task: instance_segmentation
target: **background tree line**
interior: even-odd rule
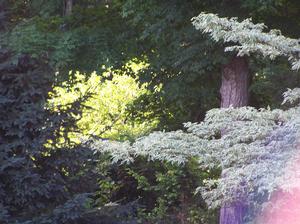
[[[205,170],[200,170],[193,159],[183,167],[167,163],[153,162],[140,158],[130,165],[112,166],[108,156],[96,154],[79,139],[90,136],[103,139],[132,140],[153,130],[174,130],[182,127],[182,123],[189,121],[198,122],[204,119],[207,110],[217,107],[226,107],[232,104],[237,107],[246,105],[276,108],[280,106],[282,93],[288,88],[298,87],[300,82],[298,71],[290,71],[288,63],[280,57],[274,61],[253,56],[237,59],[233,53],[224,53],[225,44],[215,42],[207,35],[195,30],[190,19],[204,11],[216,13],[222,16],[244,18],[252,17],[254,23],[264,22],[268,27],[280,29],[284,35],[294,38],[300,37],[300,6],[297,0],[233,0],[192,0],[188,1],[128,0],[0,0],[1,51],[0,56],[0,115],[0,220],[6,223],[172,223],[176,220],[182,223],[217,223],[218,211],[208,210],[201,196],[193,194],[193,190],[208,176],[220,176],[220,169],[209,173]],[[119,91],[123,85],[128,85],[132,99],[123,99],[124,91]],[[105,126],[103,130],[92,132],[94,125]],[[116,91],[106,95],[105,85]],[[229,90],[235,91],[236,98],[230,98]],[[79,82],[75,70],[82,74]],[[96,90],[91,87],[95,83],[100,83]],[[103,99],[112,103],[100,104]],[[66,100],[62,97],[67,94],[71,96]],[[98,76],[93,76],[92,71],[97,71]],[[102,105],[95,108],[93,104]],[[86,87],[86,93],[81,92]]]

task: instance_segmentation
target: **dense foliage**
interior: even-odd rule
[[[138,72],[147,66],[144,64],[131,62],[124,66],[127,71],[109,69],[100,76],[94,72],[87,79],[87,75],[76,72],[71,80],[53,88],[53,93],[50,93],[50,98],[48,102],[49,107],[58,112],[60,108],[71,108],[74,102],[84,96],[90,96],[83,104],[84,109],[81,111],[81,115],[77,122],[78,129],[77,133],[68,133],[78,139],[86,137],[95,136],[103,138],[119,140],[130,139],[134,139],[147,133],[156,126],[157,120],[148,120],[140,121],[131,119],[129,109],[137,98],[143,95],[150,95],[146,88],[146,83],[142,85],[136,80]]]
[[[145,156],[152,160],[161,160],[180,164],[184,163],[190,158],[197,158],[199,166],[203,169],[208,171],[218,169],[222,170],[222,176],[211,176],[202,183],[198,188],[208,205],[213,208],[224,205],[233,201],[242,201],[247,204],[252,213],[248,214],[247,221],[255,221],[256,216],[262,209],[264,201],[277,189],[281,189],[285,191],[290,191],[298,187],[298,179],[297,170],[286,168],[292,167],[294,162],[298,162],[299,116],[299,106],[297,102],[299,98],[299,88],[284,93],[284,103],[296,103],[296,106],[288,110],[255,109],[251,107],[216,109],[208,111],[203,122],[199,123],[185,123],[187,132],[182,131],[166,132],[155,132],[136,141],[132,144],[128,142],[119,142],[97,141],[93,145],[96,151],[110,152],[114,162],[132,162],[136,156]],[[224,39],[224,42],[237,43],[237,46],[229,46],[225,50],[237,50],[240,56],[254,52],[258,52],[273,59],[278,56],[288,56],[288,60],[292,60],[292,69],[297,69],[299,58],[299,52],[298,41],[283,36],[273,30],[268,33],[261,33],[264,24],[253,24],[249,19],[239,23],[234,19],[220,18],[216,15],[203,13],[194,19],[194,26],[210,34],[216,40]]]
[[[59,111],[45,109],[47,96],[53,82],[50,78],[52,71],[41,65],[27,56],[20,57],[16,65],[11,62],[10,51],[1,53],[2,64],[1,71],[1,115],[2,119],[1,126],[1,170],[0,174],[1,180],[1,208],[0,221],[6,223],[82,223],[88,221],[93,224],[97,220],[116,223],[119,218],[123,220],[130,214],[134,214],[136,210],[136,204],[132,203],[125,206],[110,205],[98,212],[97,208],[104,206],[108,202],[95,200],[95,196],[103,188],[99,188],[98,181],[105,180],[105,175],[101,174],[103,168],[97,166],[98,157],[88,148],[74,144],[73,140],[65,136],[77,130],[75,123],[76,119],[81,113],[80,105],[84,98],[78,98],[71,103],[69,108],[60,107]],[[60,141],[63,137],[64,141]]]
[[[251,214],[261,210],[263,203],[274,189],[285,186],[284,167],[291,158],[296,159],[299,124],[298,89],[285,92],[285,105],[281,106],[282,96],[286,89],[299,86],[299,42],[300,8],[298,0],[192,0],[188,1],[172,0],[165,1],[151,0],[0,0],[0,223],[92,223],[204,223],[210,224],[218,222],[218,207],[230,201],[245,200],[251,208]],[[221,70],[236,53],[248,58],[250,71],[250,107],[235,109],[231,108],[219,110],[219,88],[221,81]]]

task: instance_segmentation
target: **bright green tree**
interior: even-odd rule
[[[94,72],[90,75],[75,72],[74,77],[72,80],[73,84],[69,82],[63,82],[62,85],[54,87],[53,91],[50,95],[49,106],[55,109],[59,107],[67,108],[73,103],[81,97],[88,94],[89,96],[83,105],[84,108],[80,116],[77,120],[77,124],[79,128],[79,133],[68,133],[72,136],[76,138],[92,136],[117,140],[134,139],[147,133],[151,130],[156,127],[158,120],[144,120],[140,121],[131,119],[127,109],[140,95],[150,94],[146,83],[140,84],[137,79],[138,74],[140,70],[145,69],[148,65],[143,62],[129,62],[124,66],[123,70],[113,69],[107,69],[101,76]],[[122,70],[130,71],[130,75]]]

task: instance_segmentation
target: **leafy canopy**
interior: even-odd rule
[[[285,169],[298,159],[299,152],[298,141],[300,134],[300,108],[297,103],[296,106],[286,110],[277,109],[273,110],[267,109],[256,109],[251,107],[214,109],[207,112],[205,119],[202,123],[185,123],[186,130],[181,130],[170,132],[154,132],[147,136],[137,139],[134,143],[124,142],[95,141],[92,145],[96,151],[111,153],[113,162],[132,162],[136,156],[145,156],[151,160],[159,160],[182,164],[191,158],[196,158],[201,168],[205,170],[221,169],[225,174],[218,178],[208,178],[198,189],[210,207],[218,207],[232,200],[236,201],[241,200],[247,201],[254,211],[262,210],[261,199],[266,198],[277,189],[289,190],[297,186],[299,179],[298,175]],[[222,40],[226,43],[238,43],[239,45],[227,48],[227,50],[237,50],[242,55],[254,52],[273,58],[279,56],[287,56],[292,63],[292,68],[297,70],[299,61],[298,54],[298,41],[285,37],[274,31],[267,33],[262,32],[263,24],[254,24],[248,19],[240,23],[235,19],[220,18],[215,15],[202,13],[199,17],[194,19],[194,25],[198,28],[210,33],[215,40]],[[294,103],[300,98],[299,89],[289,90],[284,95],[285,101]],[[286,181],[292,177],[292,181]]]
[[[83,109],[81,114],[77,120],[77,125],[79,129],[78,133],[68,133],[74,138],[78,138],[90,136],[94,136],[116,140],[134,139],[147,133],[157,125],[157,120],[150,121],[146,120],[139,121],[131,119],[127,109],[136,99],[142,95],[149,94],[147,87],[147,83],[141,84],[137,81],[137,76],[140,71],[148,66],[145,62],[136,62],[130,61],[121,70],[109,68],[101,76],[94,72],[88,76],[77,71],[74,75],[72,81],[63,82],[60,86],[55,86],[50,94],[49,105],[53,110],[58,110],[58,108],[67,108],[73,105],[72,103],[85,95],[90,95],[83,104]]]
[[[237,56],[242,56],[249,55],[252,53],[261,54],[265,57],[269,57],[270,59],[274,59],[279,56],[283,56],[287,57],[291,64],[293,70],[298,70],[300,67],[300,45],[299,40],[286,37],[281,34],[280,30],[273,29],[268,32],[265,31],[267,27],[263,23],[257,24],[252,23],[251,19],[246,19],[239,23],[236,18],[226,19],[228,18],[221,18],[214,14],[202,13],[196,17],[192,18],[192,22],[196,29],[209,34],[212,39],[216,41],[221,41],[230,45],[225,48],[225,51],[232,51],[237,52]],[[236,44],[238,45],[233,45],[232,43]]]

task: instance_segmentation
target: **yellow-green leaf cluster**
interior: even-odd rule
[[[73,105],[72,103],[84,96],[90,95],[84,103],[84,108],[81,115],[78,119],[77,124],[81,133],[69,133],[72,139],[77,141],[81,138],[89,136],[94,136],[116,140],[126,140],[134,139],[149,132],[157,125],[158,121],[154,120],[148,121],[139,121],[131,119],[127,111],[128,105],[132,104],[138,97],[144,94],[149,94],[147,87],[147,83],[142,84],[137,80],[137,76],[140,70],[145,68],[147,64],[143,62],[129,62],[124,67],[125,69],[119,70],[113,69],[109,69],[100,75],[95,72],[89,75],[78,72],[80,71],[75,72],[72,84],[68,81],[59,86],[56,86],[50,94],[49,106],[54,110],[61,108],[65,109]],[[123,71],[131,71],[129,74]]]

